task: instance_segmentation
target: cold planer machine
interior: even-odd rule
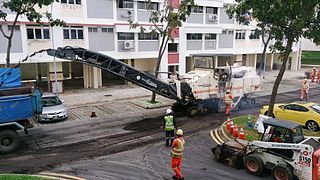
[[[224,109],[223,97],[225,93],[226,89],[232,89],[232,93],[237,98],[233,109],[237,109],[244,103],[250,104],[255,102],[253,98],[249,98],[249,95],[260,89],[260,77],[256,75],[255,70],[251,67],[238,66],[236,67],[227,66],[214,68],[209,68],[203,67],[203,64],[209,64],[201,59],[196,59],[195,63],[194,61],[195,69],[179,77],[171,78],[169,82],[165,82],[159,79],[154,76],[138,70],[118,60],[103,54],[82,48],[66,46],[66,47],[55,49],[46,49],[36,52],[29,56],[30,57],[42,52],[47,52],[48,55],[63,59],[71,60],[77,62],[90,65],[102,69],[151,91],[167,98],[176,100],[172,107],[173,111],[180,112],[186,112],[190,115],[201,114],[205,114],[211,112],[223,111]],[[197,66],[199,64],[202,66]]]

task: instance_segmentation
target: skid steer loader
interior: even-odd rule
[[[245,168],[248,173],[258,176],[262,174],[263,169],[269,169],[275,180],[290,180],[296,178],[300,180],[318,180],[319,176],[318,162],[320,151],[320,146],[319,137],[307,137],[303,135],[302,127],[297,123],[285,120],[281,120],[273,118],[270,118],[263,121],[264,131],[259,141],[254,141],[250,142],[245,140],[236,139],[217,146],[211,149],[215,159],[216,160],[223,163],[226,163],[237,168]]]

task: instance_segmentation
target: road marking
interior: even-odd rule
[[[215,134],[218,139],[221,143],[224,143],[224,139],[223,141],[222,139],[218,133],[218,129],[215,129]]]
[[[63,174],[53,173],[47,172],[43,172],[39,174],[42,175],[52,177],[58,178],[62,179],[60,178],[65,178],[69,180],[87,180],[85,179],[74,176]]]
[[[220,128],[224,137],[228,140],[231,141],[231,140],[225,133],[224,128],[223,130],[224,123]]]
[[[213,130],[210,131],[211,136],[216,143],[220,145],[222,144],[214,137]]]

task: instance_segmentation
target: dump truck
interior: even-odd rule
[[[0,154],[4,154],[12,152],[16,150],[20,145],[21,139],[20,141],[19,132],[22,131],[27,134],[29,128],[33,127],[29,120],[38,116],[42,112],[41,99],[41,92],[33,87],[22,87],[20,79],[20,68],[0,68]]]
[[[262,175],[264,169],[269,169],[274,179],[279,180],[291,180],[296,177],[300,180],[318,180],[319,174],[318,161],[320,157],[320,143],[319,141],[320,137],[309,137],[303,135],[302,126],[294,122],[286,120],[281,120],[274,118],[270,118],[263,121],[264,131],[259,140],[250,142],[245,140],[237,139],[232,140],[212,148],[212,152],[216,161],[238,168],[245,168],[248,173],[258,176]]]
[[[138,70],[116,59],[106,55],[83,48],[67,46],[54,49],[44,49],[36,52],[26,57],[23,61],[39,53],[46,52],[49,56],[53,56],[57,58],[74,61],[79,63],[86,64],[96,67],[109,72],[119,77],[167,98],[172,99],[177,101],[172,106],[172,110],[176,112],[186,112],[190,115],[201,114],[205,114],[212,112],[223,111],[225,108],[223,101],[224,94],[227,89],[231,89],[236,101],[233,107],[236,109],[241,106],[242,103],[250,104],[255,102],[251,95],[259,90],[260,90],[260,77],[256,75],[254,67],[234,66],[213,67],[209,65],[214,63],[207,60],[204,61],[198,58],[194,58],[194,69],[182,76],[171,78],[170,81],[163,81],[154,76]]]

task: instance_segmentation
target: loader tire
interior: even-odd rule
[[[214,157],[216,161],[221,162],[222,162],[222,150],[223,152],[222,147],[221,145],[217,145],[214,149]]]
[[[0,154],[6,154],[15,151],[19,146],[21,141],[19,136],[15,131],[11,130],[1,130],[0,133]]]
[[[246,156],[244,160],[244,166],[246,170],[249,174],[254,174],[252,175],[260,176],[262,174],[263,168],[263,162],[260,157],[257,156],[253,154]]]
[[[292,180],[293,178],[293,173],[290,167],[283,165],[279,165],[275,166],[272,170],[272,175],[275,180]]]

